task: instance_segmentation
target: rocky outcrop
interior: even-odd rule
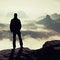
[[[60,46],[60,41],[59,40],[55,40],[53,41],[49,41],[45,42],[45,43],[41,49],[33,50],[31,50],[27,48],[23,48],[23,50],[22,50],[18,48],[14,50],[11,49],[0,51],[0,60],[60,60],[60,48],[59,50]]]

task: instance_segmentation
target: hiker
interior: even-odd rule
[[[23,48],[23,44],[21,36],[21,30],[20,32],[22,25],[21,27],[21,22],[17,17],[17,13],[14,13],[14,18],[11,20],[10,25],[10,29],[13,34],[13,49],[17,48],[16,47],[16,35],[18,35],[19,39],[20,47]]]

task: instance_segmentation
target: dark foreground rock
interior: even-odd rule
[[[0,60],[60,60],[60,41],[56,40],[54,41],[49,41],[45,43],[41,49],[33,50],[31,50],[27,48],[23,48],[23,51],[20,49],[19,48],[15,50],[9,49],[11,50],[6,50],[0,51]]]

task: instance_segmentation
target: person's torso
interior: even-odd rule
[[[12,19],[12,23],[11,21],[12,25],[12,29],[15,33],[16,32],[20,31],[20,23],[19,19]]]

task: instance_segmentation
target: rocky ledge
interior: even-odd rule
[[[13,49],[9,49],[0,51],[0,60],[60,60],[60,41],[58,40],[52,40],[54,41],[49,41],[45,42],[45,43],[41,49],[33,50],[32,50],[28,48],[23,48],[23,52],[22,50],[18,48],[14,50]]]

